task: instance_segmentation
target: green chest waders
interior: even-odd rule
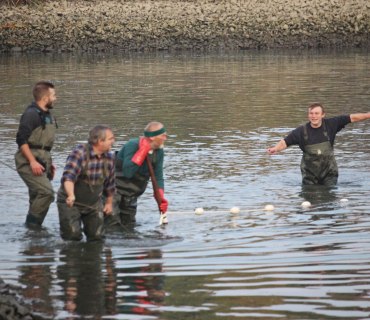
[[[324,120],[322,124],[323,128],[323,134],[326,138],[326,141],[319,143],[308,145],[308,132],[307,128],[308,124],[304,127],[304,140],[305,142],[304,151],[301,163],[302,184],[307,185],[313,185],[317,184],[329,186],[336,184],[338,179],[338,169],[334,154],[334,150],[329,138]]]
[[[51,178],[51,168],[52,160],[50,152],[54,142],[55,134],[55,124],[47,124],[39,127],[34,130],[28,140],[28,144],[32,153],[38,162],[42,164],[45,168],[45,172],[40,176],[33,175],[29,162],[22,154],[21,150],[18,150],[15,155],[15,162],[17,171],[27,186],[29,191],[29,208],[26,223],[40,225],[42,224],[48,211],[50,205],[54,200],[54,192],[49,179]]]
[[[120,223],[125,225],[135,223],[136,219],[137,205],[138,198],[144,193],[147,187],[149,179],[149,176],[145,176],[137,173],[131,178],[127,178],[122,175],[122,162],[119,158],[116,161],[116,189],[117,191],[114,197],[113,208],[113,213],[115,217],[119,216]],[[156,152],[150,157],[152,162],[155,166],[156,158]]]
[[[329,141],[326,141],[321,143],[310,145],[305,145],[305,151],[302,158],[301,165],[301,171],[303,179],[302,183],[306,185],[315,184],[326,185],[328,186],[336,184],[338,179],[338,170],[336,161],[334,155],[334,151],[332,146]]]

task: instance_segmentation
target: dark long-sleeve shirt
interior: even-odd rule
[[[139,148],[139,138],[131,139],[122,147],[117,156],[121,159],[123,164],[122,169],[123,176],[127,178],[132,178],[137,172],[141,175],[149,178],[150,174],[146,161],[140,166],[131,161],[133,156]],[[159,188],[164,189],[163,167],[164,157],[164,149],[158,149],[154,151],[153,157],[154,159],[154,164],[153,166],[155,175]]]
[[[49,124],[53,123],[53,119],[51,113],[48,111],[44,111],[34,102],[27,107],[25,111],[22,115],[20,121],[19,128],[16,137],[16,142],[19,148],[24,144],[27,144],[29,138],[34,130],[39,127],[45,124]]]
[[[300,149],[304,151],[304,145],[310,145],[319,143],[324,142],[329,140],[333,147],[335,139],[337,133],[344,128],[347,124],[351,123],[351,119],[349,115],[343,115],[326,119],[324,118],[325,125],[328,136],[327,138],[324,134],[324,126],[322,125],[318,128],[314,128],[308,123],[295,129],[284,139],[288,147],[292,145],[299,145]],[[304,134],[304,125],[307,129],[307,141],[305,141]]]

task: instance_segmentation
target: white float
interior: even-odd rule
[[[307,208],[311,207],[311,203],[308,201],[303,201],[301,205],[303,208]]]
[[[239,214],[240,212],[240,208],[238,207],[233,207],[230,209],[230,213],[233,214]]]
[[[204,209],[200,207],[198,208],[196,208],[194,212],[196,213],[194,214],[200,215],[204,213]]]
[[[265,204],[264,210],[267,211],[273,211],[274,210],[274,206],[271,204],[267,204],[266,206]]]

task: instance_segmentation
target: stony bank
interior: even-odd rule
[[[135,1],[123,0],[79,0],[43,1],[39,0],[27,5],[14,6],[0,5],[0,51],[54,51],[58,52],[73,51],[110,51],[115,49],[129,51],[177,50],[257,49],[284,48],[351,47],[370,47],[370,1],[366,0],[209,0],[139,0]]]
[[[31,311],[31,307],[27,305],[19,293],[20,288],[3,283],[5,282],[0,278],[0,319],[3,320],[52,320],[43,317],[43,316],[35,314]]]

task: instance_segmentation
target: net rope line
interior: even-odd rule
[[[81,203],[74,201],[74,205],[75,203],[76,205],[91,209],[96,209],[96,206],[91,206]],[[18,171],[15,168],[1,160],[0,161],[0,162],[9,168],[16,172]],[[53,188],[45,187],[47,186],[41,186],[46,190],[51,191],[55,194],[57,194],[57,190],[56,192]]]
[[[203,213],[216,213],[221,212],[219,213],[226,212],[230,212],[230,209],[204,209],[203,207]],[[187,214],[194,213],[195,209],[193,210],[172,211],[168,211],[167,214]],[[259,210],[265,211],[269,211],[262,208],[247,209],[239,208],[240,209],[240,213],[250,212],[261,211]],[[75,201],[74,204],[84,207],[92,209],[93,209],[97,208],[95,206],[91,206],[81,203]],[[18,171],[12,166],[2,160],[0,160],[0,162],[12,170],[16,172]],[[55,195],[58,192],[54,190],[47,187],[43,187],[45,188],[50,191],[52,191]]]
[[[92,206],[87,205],[76,201],[74,201],[74,204],[78,206],[84,207],[85,208],[94,210],[97,209],[98,205]],[[18,171],[12,166],[2,160],[0,160],[0,162],[12,170],[16,172]],[[119,226],[125,229],[126,231],[130,231],[129,228],[124,225],[119,221],[115,221],[119,224]],[[47,187],[43,186],[45,190],[51,191],[54,193],[52,194],[57,194],[57,190],[56,192],[52,187],[51,189]],[[112,214],[111,214],[107,216],[112,216]]]
[[[237,215],[238,213],[231,213],[230,210],[232,209],[228,208],[230,209],[206,209],[203,208],[203,213],[201,214],[212,213],[221,213],[230,212],[228,213]],[[240,209],[239,213],[243,213],[253,212],[264,211],[268,212],[269,211],[274,211],[272,210],[267,210],[262,207],[263,208],[258,208],[248,209],[238,208]],[[166,212],[169,214],[194,214],[196,210],[196,209],[192,210],[187,210],[171,211]]]
[[[175,214],[192,214],[201,215],[209,213],[223,213],[228,212],[232,215],[236,215],[246,213],[262,211],[267,212],[265,213],[270,212],[270,213],[276,210],[276,208],[275,208],[271,210],[265,210],[267,209],[263,207],[261,208],[257,208],[249,209],[237,208],[239,209],[239,213],[234,213],[230,212],[232,208],[230,209],[206,209],[202,208],[204,212],[196,214],[195,211],[197,209],[191,210],[169,211],[166,213],[170,215]],[[91,206],[81,203],[75,201],[74,204],[83,207],[90,209],[96,209],[96,206]],[[9,168],[14,171],[17,172],[17,170],[13,167],[7,163],[2,160],[0,160],[0,164],[1,163]],[[58,192],[53,189],[48,188],[46,189],[52,191],[55,195]],[[119,225],[125,228],[125,226],[121,224]],[[343,199],[341,200],[345,200],[347,199]]]
[[[90,206],[76,201],[74,201],[74,205],[75,205],[89,209],[96,210],[100,205],[100,203],[94,206]],[[5,165],[9,168],[16,172],[18,171],[15,168],[1,160],[0,161],[1,163]],[[121,227],[127,231],[130,231],[129,228],[124,225],[119,221],[116,221],[120,227]],[[47,187],[43,186],[45,190],[51,191],[54,193],[52,194],[57,194],[57,190],[56,192],[52,187],[51,189]],[[112,214],[111,214],[107,216],[112,216]]]

